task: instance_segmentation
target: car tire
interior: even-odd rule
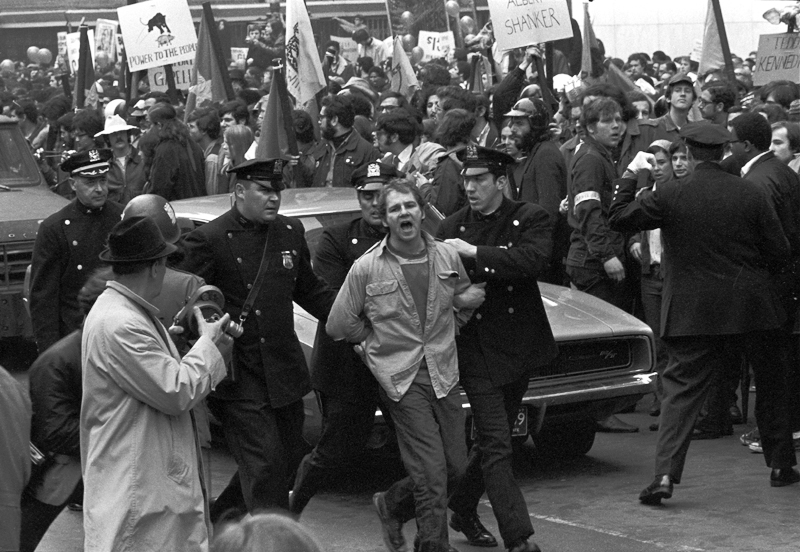
[[[593,445],[595,437],[595,423],[591,420],[582,420],[575,423],[552,426],[544,426],[538,434],[533,437],[537,454],[544,457],[553,458],[574,458],[582,456],[588,453]]]

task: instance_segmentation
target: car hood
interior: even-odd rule
[[[0,240],[10,240],[35,239],[39,224],[46,218],[68,204],[68,200],[44,188],[16,188],[11,191],[0,191]]]
[[[591,295],[565,287],[540,282],[539,287],[550,324],[555,338],[557,342],[600,337],[609,337],[609,333],[614,336],[648,333],[652,332],[647,325],[635,317]]]

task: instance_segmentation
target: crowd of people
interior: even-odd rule
[[[775,488],[799,482],[794,450],[800,439],[797,309],[800,239],[800,85],[783,80],[753,88],[753,58],[733,57],[735,83],[720,70],[700,75],[688,56],[635,53],[625,62],[594,49],[595,68],[576,87],[557,77],[554,91],[537,72],[539,48],[512,51],[487,74],[480,43],[415,67],[420,85],[409,97],[391,89],[385,45],[357,20],[351,35],[360,47],[356,64],[344,58],[335,40],[324,44],[321,58],[327,82],[316,121],[301,105],[291,113],[299,154],[282,159],[256,159],[275,61],[283,56],[283,25],[276,20],[266,29],[251,28],[246,66],[230,66],[236,99],[199,106],[187,114],[184,101],[143,87],[122,100],[119,67],[99,67],[98,105],[74,109],[60,78],[44,67],[0,63],[1,113],[17,120],[52,191],[72,201],[41,223],[32,262],[30,311],[39,357],[31,370],[32,419],[19,396],[3,404],[18,411],[44,459],[22,494],[19,551],[31,552],[67,502],[83,502],[86,550],[208,550],[212,524],[233,523],[216,539],[215,550],[240,550],[282,531],[311,550],[321,549],[300,527],[260,516],[235,524],[247,513],[281,510],[298,518],[328,478],[364,451],[379,406],[394,430],[408,476],[373,498],[389,552],[406,552],[403,523],[416,519],[415,551],[449,552],[448,525],[476,546],[498,546],[498,540],[478,519],[478,500],[487,492],[505,548],[514,552],[537,552],[528,508],[512,473],[511,428],[531,376],[558,355],[536,282],[572,286],[644,319],[655,334],[658,378],[649,412],[658,417],[654,480],[638,496],[642,504],[659,504],[680,483],[690,441],[730,435],[742,418],[736,396],[743,370],[755,374],[757,432],[741,436],[744,444],[763,454]],[[325,231],[312,256],[299,221],[279,214],[282,189],[353,186],[362,216]],[[182,233],[169,201],[215,194],[231,194],[231,210],[204,226]],[[214,500],[208,469],[209,413],[219,421],[239,470]],[[220,288],[228,314],[215,321],[177,317],[193,294],[206,284]],[[294,327],[293,301],[320,320],[312,366],[307,367]],[[325,413],[320,441],[311,451],[303,439],[303,396],[314,389]],[[467,392],[478,435],[471,449],[467,449],[458,386]],[[579,74],[581,55],[555,50],[557,73]],[[614,416],[598,423],[603,431],[637,431]],[[422,229],[426,216],[442,218],[435,236]]]

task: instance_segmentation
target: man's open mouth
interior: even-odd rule
[[[400,228],[403,230],[409,230],[413,228],[413,223],[410,221],[404,221],[400,223]]]

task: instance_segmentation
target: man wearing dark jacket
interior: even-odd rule
[[[464,184],[469,204],[443,221],[437,236],[456,248],[472,281],[486,284],[486,299],[456,337],[459,360],[460,381],[470,401],[477,431],[477,441],[470,452],[466,474],[450,499],[449,506],[453,513],[450,526],[465,533],[471,545],[492,546],[497,543],[477,517],[477,505],[483,493],[487,491],[506,548],[514,552],[538,552],[539,546],[527,540],[533,533],[527,506],[513,475],[511,435],[530,377],[540,367],[548,364],[558,354],[536,279],[548,265],[551,249],[551,226],[547,212],[538,205],[512,201],[504,197],[503,188],[508,185],[506,170],[514,159],[501,152],[470,145],[466,151],[463,168]]]
[[[771,274],[783,265],[791,252],[780,222],[766,195],[757,185],[724,172],[719,166],[730,133],[720,125],[690,124],[680,130],[686,143],[690,160],[699,162],[687,180],[666,182],[653,191],[645,190],[636,198],[636,172],[647,165],[649,153],[638,156],[616,188],[609,219],[612,230],[633,231],[661,228],[665,251],[662,320],[662,334],[671,358],[663,376],[663,392],[653,482],[640,493],[639,501],[652,505],[672,496],[674,484],[680,483],[694,424],[712,383],[731,365],[731,353],[744,352],[751,361],[759,394],[756,415],[767,465],[772,468],[770,485],[776,487],[800,482],[787,414],[788,401],[786,356],[779,330],[786,318],[773,287]]]

